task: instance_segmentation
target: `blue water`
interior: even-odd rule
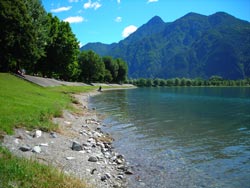
[[[115,139],[114,145],[119,152],[125,155],[126,158],[134,168],[135,175],[129,178],[129,187],[133,188],[138,187],[167,188],[192,187],[217,187],[234,188],[239,187],[246,188],[250,187],[250,88],[145,88],[139,89],[110,91],[91,98],[90,103],[92,107],[96,107],[98,112],[106,115],[104,122],[106,126],[105,130],[113,135]]]

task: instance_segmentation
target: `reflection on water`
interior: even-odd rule
[[[250,88],[157,88],[149,89],[124,90],[105,92],[101,95],[91,98],[91,105],[97,106],[98,111],[109,115],[105,122],[107,131],[114,135],[115,139],[115,146],[120,152],[124,154],[131,164],[135,166],[135,172],[143,182],[139,182],[134,179],[130,179],[130,187],[231,187],[250,187]]]

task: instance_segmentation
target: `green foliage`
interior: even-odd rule
[[[123,82],[126,80],[127,76],[128,68],[126,63],[121,59],[113,59],[110,57],[105,57],[101,58],[99,55],[92,51],[82,51],[79,56],[78,60],[81,67],[81,71],[80,80],[90,83],[93,82],[104,82],[102,81],[109,82],[114,82],[118,83]]]
[[[0,43],[1,50],[0,55],[0,71],[16,71],[21,69],[25,69],[27,73],[37,73],[51,77],[54,76],[61,79],[68,80],[76,80],[78,77],[80,72],[77,60],[79,52],[79,44],[69,25],[69,23],[61,21],[56,17],[54,17],[50,14],[47,14],[42,5],[40,0],[32,0],[16,1],[4,0],[0,2],[0,25],[1,27],[0,36],[1,34]]]
[[[80,77],[82,81],[89,83],[94,82],[102,82],[104,78],[105,70],[105,66],[102,60],[99,56],[99,55],[95,53],[92,51],[88,51],[86,52],[84,51],[80,53],[78,60],[81,67],[81,73]]]
[[[113,60],[113,58],[109,56],[105,56],[107,57],[103,57],[102,59],[105,65],[105,67],[108,71],[106,76],[109,77],[111,76],[111,78],[109,82],[113,82],[113,81],[117,80],[119,66],[117,62],[118,61]],[[106,80],[104,81],[109,81],[107,80]]]
[[[116,61],[118,68],[118,73],[116,78],[113,79],[117,82],[117,83],[125,81],[127,77],[128,67],[126,63],[126,62],[119,58],[120,59],[116,59]]]
[[[25,4],[24,1],[13,0],[0,0],[0,29],[1,27],[0,34],[0,50],[1,48],[0,57],[0,71],[5,71],[12,70],[14,71],[24,65],[24,61],[25,61],[27,57],[34,57],[33,51],[30,47],[34,45],[35,41],[34,36],[34,29],[32,28],[32,24],[29,13]]]
[[[41,59],[36,69],[37,72],[41,71],[42,75],[51,77],[53,76],[65,80],[76,80],[80,73],[79,67],[77,59],[79,52],[78,42],[70,28],[69,23],[61,21],[56,17],[54,17],[50,14],[48,14],[49,26],[49,40],[47,41],[46,52],[46,57]]]
[[[48,38],[48,30],[47,28],[49,27],[47,14],[43,6],[42,5],[40,0],[24,0],[25,5],[26,5],[30,21],[31,21],[32,26],[32,30],[34,41],[33,45],[30,45],[31,50],[32,48],[33,56],[31,57],[27,57],[33,62],[31,63],[26,63],[23,68],[25,68],[27,72],[33,73],[35,71],[34,69],[38,60],[46,55],[45,52],[45,48],[47,44]]]

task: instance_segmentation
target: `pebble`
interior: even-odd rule
[[[53,132],[51,132],[50,135],[52,138],[57,138],[57,134]]]
[[[48,143],[41,143],[40,146],[44,146],[48,147],[49,146]]]
[[[38,138],[42,136],[42,131],[40,130],[36,130],[33,136],[33,137]]]
[[[19,139],[15,139],[14,142],[17,144],[19,144]]]
[[[75,157],[66,157],[67,160],[71,160],[75,159]]]
[[[31,148],[28,146],[22,146],[18,149],[24,152],[31,151]]]
[[[71,148],[72,148],[72,150],[76,151],[80,151],[84,149],[82,147],[78,142],[74,141]]]
[[[91,162],[97,162],[98,160],[96,157],[92,156],[90,157],[89,157],[88,161]]]
[[[105,175],[109,180],[111,177],[112,176],[108,173],[106,173]]]
[[[119,179],[123,179],[125,177],[122,175],[118,175],[117,178]]]
[[[101,181],[106,181],[107,179],[107,177],[105,175],[101,177]]]
[[[134,173],[130,170],[129,169],[125,171],[125,174],[129,175],[133,175]]]
[[[72,123],[68,121],[64,121],[64,122],[66,125],[70,125]]]
[[[35,146],[32,150],[32,152],[37,153],[41,153],[42,150],[41,150],[40,146]]]

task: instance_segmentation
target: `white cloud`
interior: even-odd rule
[[[147,3],[159,2],[158,1],[158,0],[148,0]]]
[[[115,20],[115,22],[122,22],[122,17],[116,17]]]
[[[81,41],[79,44],[80,49],[83,45],[84,47],[84,45]]]
[[[121,2],[121,0],[117,0],[117,3],[120,4]]]
[[[66,7],[62,7],[55,9],[51,9],[51,13],[52,12],[56,13],[70,10],[72,7],[73,6],[70,6]]]
[[[73,17],[69,17],[63,20],[66,22],[73,23],[77,23],[85,21],[86,20],[82,17],[80,16],[77,16]]]
[[[137,30],[137,27],[133,25],[131,25],[127,27],[123,30],[122,35],[122,37],[126,38],[127,37],[131,34]]]
[[[88,2],[84,4],[84,8],[86,9],[93,8],[96,10],[102,6],[99,2],[95,1],[97,2],[93,2],[90,0],[88,0]]]
[[[70,4],[71,3],[75,2],[76,3],[80,1],[78,0],[69,0]]]

